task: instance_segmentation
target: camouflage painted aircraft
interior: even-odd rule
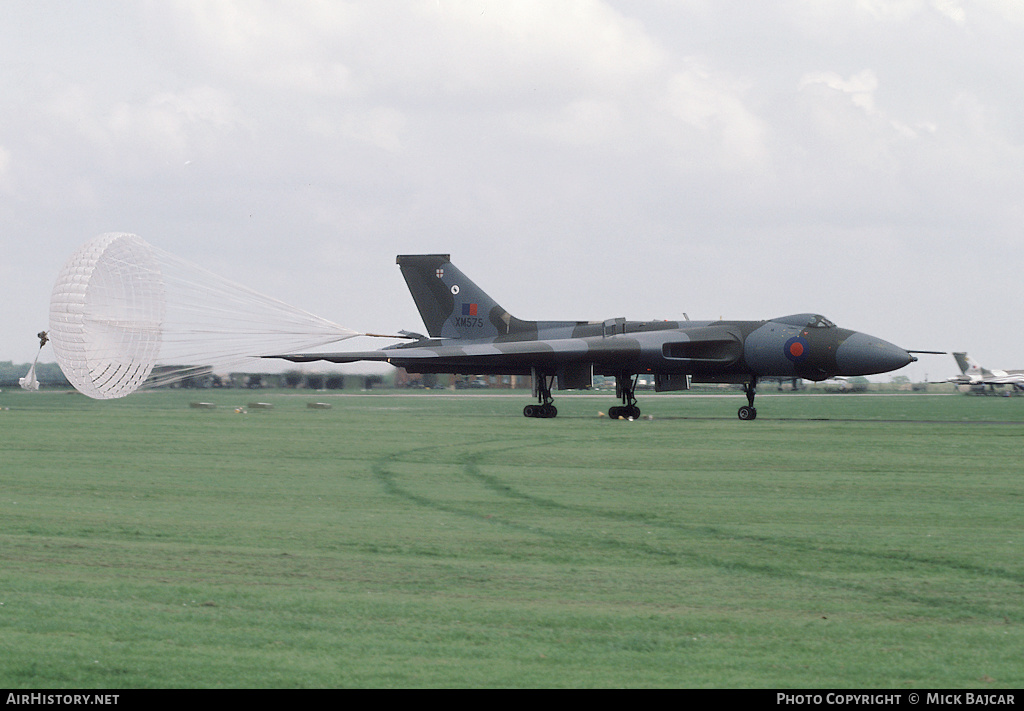
[[[451,263],[449,255],[399,255],[396,259],[430,335],[402,333],[415,341],[371,351],[267,356],[297,362],[323,361],[346,363],[361,361],[386,362],[412,373],[531,375],[537,404],[528,404],[522,412],[528,417],[550,418],[557,416],[551,389],[583,389],[591,386],[594,374],[614,377],[620,405],[609,408],[610,418],[637,418],[640,414],[635,395],[638,377],[653,375],[656,391],[687,390],[691,383],[742,383],[748,403],[737,412],[742,421],[757,418],[754,404],[757,382],[762,378],[801,378],[817,381],[835,377],[875,374],[896,370],[916,360],[908,351],[875,337],[841,328],[819,314],[798,314],[762,321],[627,321],[624,317],[594,322],[566,321],[525,321],[512,316]]]
[[[954,352],[953,355],[959,366],[962,374],[948,378],[946,381],[959,385],[969,385],[973,387],[983,388],[987,385],[990,390],[1005,385],[1011,385],[1014,389],[1024,390],[1024,370],[990,370],[981,366],[965,352]]]

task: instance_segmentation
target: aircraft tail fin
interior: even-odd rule
[[[457,338],[472,339],[493,337],[537,329],[535,323],[522,321],[513,317],[451,263],[449,254],[429,254],[425,255],[399,255],[396,259],[431,338]]]
[[[965,352],[954,352],[953,355],[958,364],[963,374],[968,375],[983,375],[983,368]]]

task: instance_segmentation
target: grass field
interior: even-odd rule
[[[643,395],[640,406],[655,419],[625,422],[596,417],[614,397],[559,397],[557,420],[522,418],[528,395],[343,395],[227,391],[147,393],[100,403],[74,394],[2,392],[0,409],[0,688],[40,688],[425,686],[1007,688],[1024,687],[1024,516],[1024,398],[976,398],[952,395],[760,396],[754,423],[735,419],[742,397]],[[274,405],[265,411],[244,407],[255,398]],[[219,405],[215,410],[188,407],[199,398]],[[308,409],[316,400],[330,402],[332,409]]]

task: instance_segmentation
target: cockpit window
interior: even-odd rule
[[[819,314],[798,314],[772,319],[772,321],[800,327],[819,328],[832,328],[836,325],[825,317]]]

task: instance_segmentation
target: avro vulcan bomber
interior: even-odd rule
[[[620,404],[609,409],[610,418],[637,418],[640,414],[635,394],[639,376],[653,376],[656,391],[687,390],[691,383],[732,383],[743,385],[748,403],[737,410],[740,420],[756,419],[754,401],[759,378],[800,378],[819,381],[840,376],[860,376],[894,371],[916,360],[908,351],[876,337],[839,327],[822,315],[805,313],[758,321],[631,321],[621,317],[595,322],[565,321],[525,321],[512,316],[451,263],[449,254],[399,255],[397,261],[429,334],[404,334],[411,342],[360,352],[290,354],[271,356],[296,362],[325,361],[344,363],[360,361],[386,362],[412,373],[442,373],[532,376],[536,404],[528,404],[522,412],[528,417],[551,418],[557,415],[551,390],[590,388],[594,374],[614,377]]]

